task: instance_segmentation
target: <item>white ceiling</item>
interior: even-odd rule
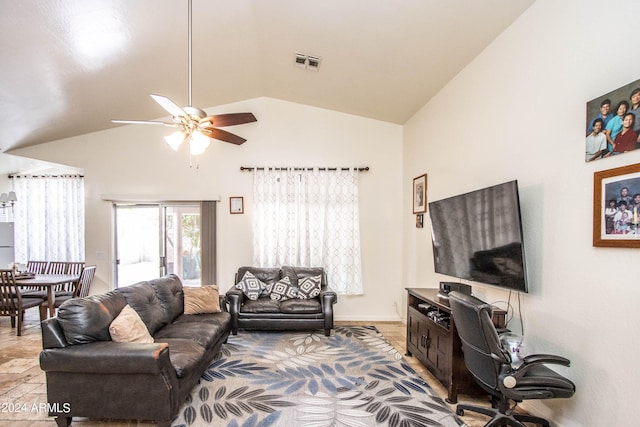
[[[250,98],[266,96],[401,124],[404,123],[530,5],[534,0],[220,0],[193,0],[193,105],[204,109]],[[148,95],[153,93],[167,96],[180,105],[188,105],[187,0],[0,0],[0,61],[0,152],[114,127],[110,119],[156,119],[167,115]],[[303,70],[293,65],[296,52],[322,57],[319,71]]]

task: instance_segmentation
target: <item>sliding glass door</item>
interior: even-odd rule
[[[114,203],[115,231],[115,287],[126,286],[140,281],[153,279],[171,273],[178,275],[185,286],[201,286],[203,269],[201,219],[201,203],[154,204],[124,204]],[[209,245],[215,245],[215,239],[206,239]],[[205,257],[205,263],[211,264],[210,257]],[[208,271],[212,271],[214,266],[205,266]]]

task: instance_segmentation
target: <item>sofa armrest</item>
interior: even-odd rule
[[[226,295],[222,294],[223,295],[219,295],[219,303],[221,311],[225,312],[229,312],[228,307],[228,301]]]
[[[227,291],[226,296],[226,301],[228,305],[228,310],[231,316],[230,328],[233,335],[237,335],[238,325],[238,319],[241,308],[243,301],[244,296],[243,291],[234,287]]]
[[[151,374],[156,375],[169,370],[174,371],[169,356],[169,347],[167,343],[116,343],[109,340],[85,344],[73,345],[62,348],[54,348],[44,349],[40,354],[40,366],[43,371],[78,373],[121,374]]]
[[[332,330],[334,323],[333,316],[333,306],[337,301],[337,294],[329,286],[325,286],[322,290],[318,297],[321,303],[324,320],[325,335],[329,336],[331,328]]]
[[[337,303],[337,295],[335,291],[328,286],[325,286],[322,290],[318,297],[319,297],[324,310],[326,306],[332,307],[331,306],[336,303]]]

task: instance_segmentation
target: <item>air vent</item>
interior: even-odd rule
[[[317,71],[319,67],[321,59],[320,57],[314,56],[299,53],[295,53],[295,65],[300,68],[305,69]]]

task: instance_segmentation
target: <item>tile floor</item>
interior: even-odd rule
[[[39,367],[38,356],[41,349],[41,339],[38,313],[34,310],[28,310],[22,337],[17,337],[11,328],[9,318],[0,318],[0,427],[52,427],[56,425],[53,418],[48,417],[46,410],[46,389],[45,376]],[[405,348],[406,326],[400,322],[337,322],[341,325],[375,325],[394,346],[404,354]],[[74,418],[72,426],[85,427],[95,427],[154,426],[153,422],[91,420],[93,419]],[[414,357],[406,357],[409,363],[433,388],[442,398],[446,397],[445,389]],[[469,427],[485,426],[486,417],[470,413],[466,413],[463,419]],[[459,401],[487,404],[489,402],[480,402],[463,395]]]

